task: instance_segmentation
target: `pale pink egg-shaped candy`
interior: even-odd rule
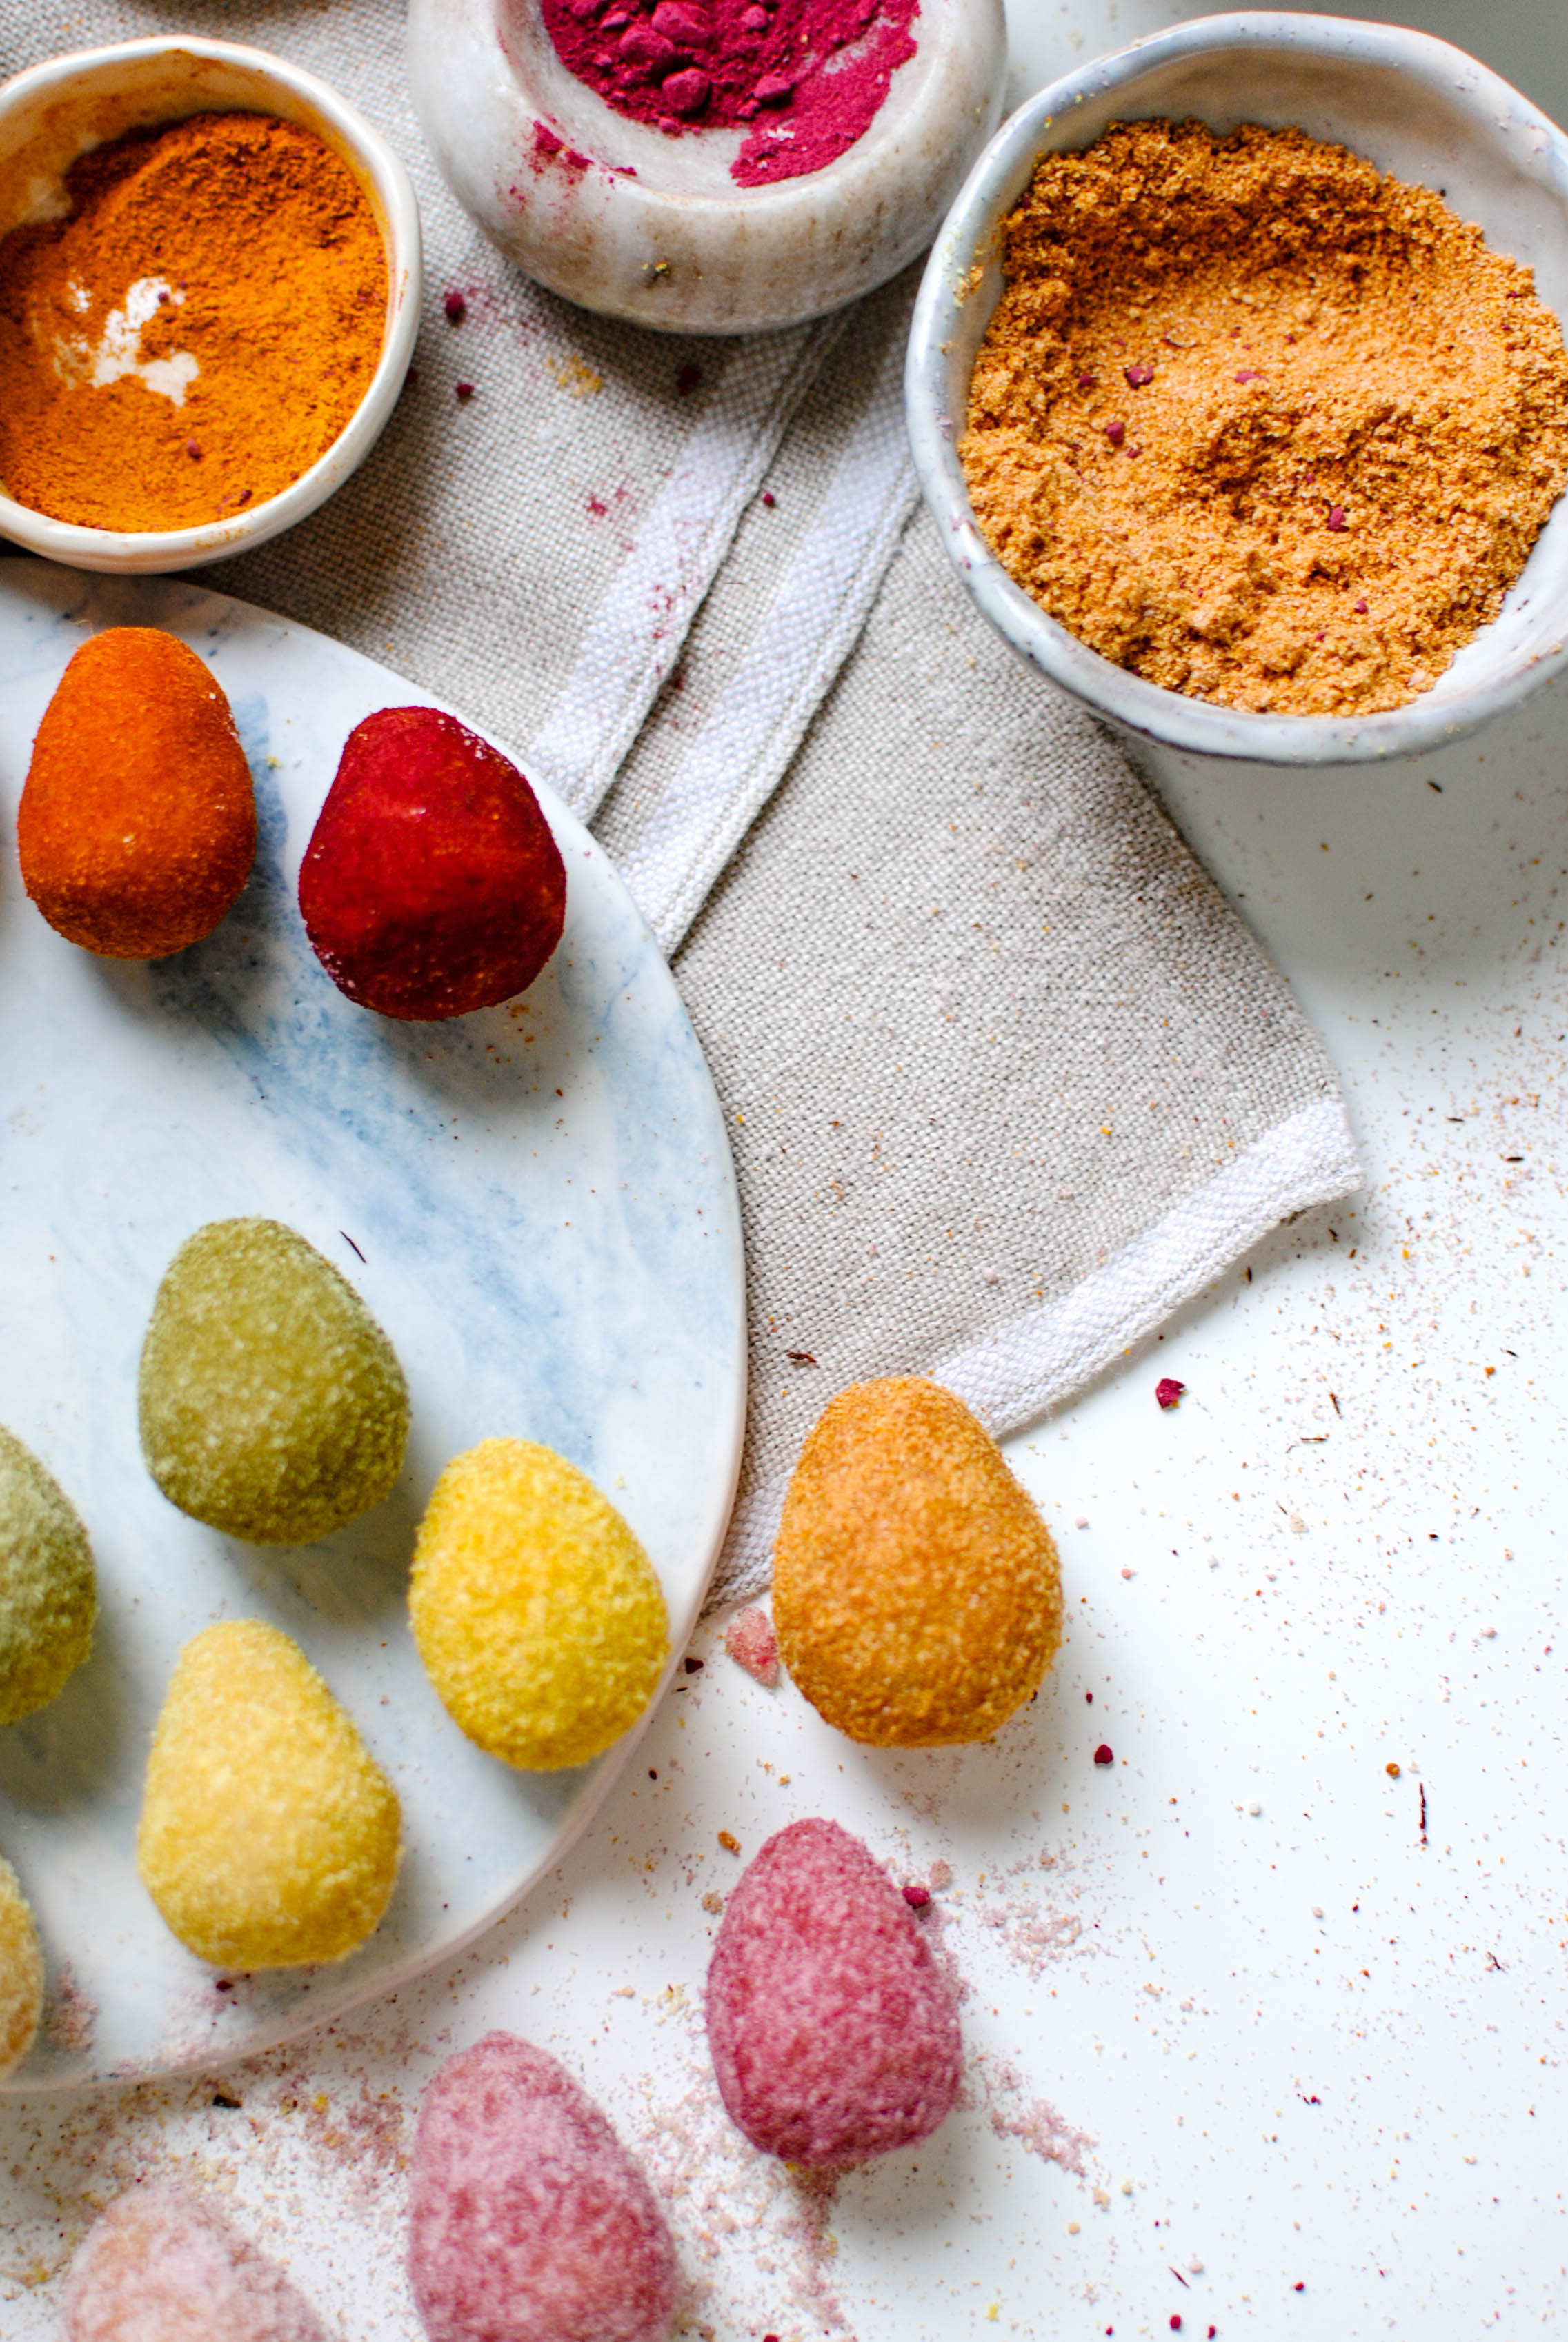
[[[410,2271],[415,2302],[431,2342],[665,2342],[676,2306],[677,2271],[672,2236],[644,2174],[597,2106],[554,2057],[514,2036],[496,2031],[444,2062],[424,2092],[412,2155]]]
[[[763,1846],[729,1897],[708,1969],[706,2026],[719,2088],[734,2122],[756,2147],[798,2165],[836,2168],[923,2140],[944,2119],[957,2097],[962,2074],[962,2042],[954,1997],[920,1922],[864,1844],[832,1821],[808,1818],[779,1831]]]
[[[215,2208],[175,2185],[159,2184],[134,2188],[110,2204],[82,2241],[72,2261],[64,2293],[62,2342],[328,2342],[325,2326],[279,2267],[228,2225]]]

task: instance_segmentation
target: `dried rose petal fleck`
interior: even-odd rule
[[[1104,426],[1106,436],[1113,446],[1120,447],[1125,436],[1125,424],[1119,420],[1114,420]]]
[[[724,1646],[729,1656],[764,1687],[775,1687],[781,1676],[776,1641],[771,1621],[763,1610],[753,1606],[738,1613],[726,1628]]]
[[[1124,377],[1130,387],[1138,388],[1152,383],[1155,377],[1155,368],[1147,363],[1139,363],[1124,368]]]
[[[908,1884],[904,1887],[902,1891],[904,1901],[913,1909],[923,1909],[930,1904],[932,1898],[928,1887],[918,1884]]]
[[[1094,1751],[1093,1762],[1098,1767],[1108,1767],[1114,1763],[1114,1752],[1108,1744],[1101,1743]]]
[[[472,381],[459,381],[454,385],[454,395],[460,403],[465,403],[474,397],[475,386]]]
[[[1164,1411],[1175,1408],[1187,1386],[1180,1381],[1169,1376],[1160,1378],[1156,1385],[1155,1395],[1158,1406]]]
[[[1332,531],[1336,533],[1343,530],[1347,525],[1347,518],[1344,507],[1336,505],[1332,506],[1327,517],[1327,527]]]
[[[443,306],[447,322],[454,326],[462,324],[466,314],[466,301],[461,291],[452,288],[446,292],[444,297]]]
[[[1234,379],[1237,384],[1245,385],[1260,378],[1259,369],[1244,369],[1235,372]]]
[[[1099,377],[1091,372],[1084,372],[1080,374],[1077,379],[1077,387],[1081,391],[1097,387],[1099,383]]]

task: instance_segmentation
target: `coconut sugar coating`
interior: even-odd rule
[[[1057,1553],[1046,1526],[984,1428],[958,1397],[924,1377],[895,1377],[850,1386],[831,1401],[806,1440],[785,1496],[775,1551],[774,1620],[783,1660],[799,1688],[830,1724],[869,1745],[918,1746],[981,1740],[994,1733],[1037,1688],[1062,1640],[1062,1599]]]
[[[277,2264],[231,2227],[214,2204],[171,2183],[135,2187],[109,2204],[78,2246],[66,2277],[62,2319],[62,2342],[328,2342],[326,2328]]]
[[[563,933],[566,898],[565,867],[540,805],[526,778],[511,761],[450,716],[426,706],[378,709],[352,731],[301,866],[298,900],[309,939],[329,976],[351,1000],[388,1016],[408,1020],[444,1019],[497,1004],[527,988],[551,957]]]
[[[763,2151],[806,2167],[838,2168],[922,2140],[941,2125],[956,2100],[962,2076],[962,2042],[954,1997],[920,1922],[864,1845],[831,1820],[808,1818],[768,1838],[729,1897],[710,1961],[706,1991],[706,2027],[719,2089],[733,2121]]]
[[[0,1857],[0,2078],[13,2070],[27,2054],[36,2036],[42,2014],[45,1980],[45,1965],[35,1917],[11,1865]]]
[[[96,1606],[95,1575],[92,1553],[84,1526],[52,1475],[21,1441],[0,1426],[0,1726],[14,1724],[50,1703],[89,1654]]]
[[[396,1795],[350,1718],[294,1641],[268,1623],[246,1620],[215,1623],[194,1637],[181,1653],[153,1736],[137,1847],[139,1873],[167,1926],[189,1950],[214,1965],[246,1970],[338,1959],[355,1949],[378,1925],[393,1893],[400,1853],[400,1812]]]
[[[70,941],[105,956],[148,960],[179,951],[213,931],[245,885],[255,855],[256,824],[251,776],[225,696],[204,661],[181,640],[158,629],[125,626],[94,635],[74,654],[40,723],[18,813],[17,839],[25,888],[48,923]]]
[[[293,1229],[269,1219],[237,1219],[207,1224],[181,1246],[159,1286],[142,1355],[139,1383],[141,1438],[148,1467],[165,1496],[187,1514],[225,1533],[259,1544],[304,1544],[325,1536],[386,1497],[401,1471],[410,1421],[404,1377],[387,1337],[339,1271]]]
[[[424,2092],[411,2159],[409,2268],[414,2295],[429,2342],[664,2342],[674,2317],[678,2270],[669,2228],[644,2174],[598,2107],[553,2056],[511,2035],[495,2031],[445,2062]]]
[[[584,1763],[612,1745],[640,1717],[654,1690],[668,1653],[668,1619],[659,1578],[630,1526],[583,1473],[546,1446],[508,1438],[489,1439],[451,1461],[437,1481],[417,1536],[409,1612],[415,1641],[436,1692],[460,1728],[488,1753],[517,1767],[544,1769]]]
[[[975,360],[961,454],[976,518],[1003,565],[1047,612],[1093,649],[1156,686],[1260,713],[1359,716],[1406,705],[1434,682],[1477,629],[1495,618],[1568,476],[1568,363],[1561,322],[1537,296],[1530,269],[1494,251],[1432,190],[1397,181],[1342,146],[1251,123],[1220,135],[1197,120],[1114,123],[1086,150],[1044,156],[1005,227],[1005,287]]]

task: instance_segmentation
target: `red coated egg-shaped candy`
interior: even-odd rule
[[[808,1818],[779,1831],[764,1845],[729,1897],[708,1970],[706,2027],[720,2092],[732,2118],[756,2147],[804,2167],[841,2167],[926,2138],[952,2110],[961,2084],[962,2042],[954,1997],[922,1923],[864,1844],[830,1820]]]
[[[623,2145],[607,2118],[556,2059],[518,2037],[497,2031],[444,2062],[427,2088],[421,2108],[412,2158],[410,2272],[414,2301],[431,2342],[665,2342],[676,2311],[677,2267],[670,2231],[642,2167]]]
[[[355,1002],[389,1016],[411,1020],[442,1019],[494,1005],[526,989],[548,961],[562,935],[565,906],[564,866],[534,791],[512,762],[450,716],[428,707],[398,707],[375,712],[351,732],[302,865],[298,900],[310,942],[334,982]]]

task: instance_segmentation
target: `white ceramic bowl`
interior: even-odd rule
[[[895,70],[884,105],[864,135],[825,168],[767,186],[744,189],[729,175],[744,134],[714,128],[671,137],[620,114],[561,63],[534,0],[409,0],[409,74],[414,105],[438,165],[461,203],[504,255],[551,290],[599,313],[664,330],[731,333],[782,327],[832,311],[889,279],[924,250],[999,117],[1006,54],[1002,0],[923,0],[914,25],[916,54]]]
[[[315,130],[342,158],[364,189],[381,229],[387,255],[389,294],[381,358],[363,401],[338,439],[315,465],[282,492],[229,519],[168,531],[115,532],[50,519],[0,491],[0,535],[64,565],[104,572],[162,572],[204,565],[276,535],[318,507],[363,461],[383,429],[402,387],[416,335],[421,288],[421,246],[417,205],[406,169],[385,140],[325,83],[277,57],[249,47],[203,39],[159,37],[63,55],[29,69],[0,86],[0,236],[59,199],[62,174],[83,151],[129,131],[207,111],[245,110],[273,115]]]
[[[1557,503],[1499,617],[1468,644],[1436,684],[1406,707],[1358,718],[1252,715],[1163,689],[1105,660],[1050,617],[1003,569],[976,525],[958,455],[974,355],[1002,293],[1001,230],[1044,154],[1084,149],[1114,120],[1195,116],[1221,132],[1244,123],[1299,126],[1317,139],[1342,143],[1399,178],[1443,192],[1461,217],[1479,223],[1493,248],[1533,267],[1539,294],[1561,318],[1568,315],[1568,138],[1521,95],[1463,52],[1428,35],[1375,24],[1290,14],[1243,13],[1191,22],[1105,57],[1034,96],[1003,126],[974,169],[934,246],[916,307],[906,370],[907,411],[917,473],[950,552],[979,608],[1024,659],[1122,727],[1182,749],[1287,766],[1339,764],[1413,754],[1470,733],[1524,699],[1568,665],[1568,498]]]

